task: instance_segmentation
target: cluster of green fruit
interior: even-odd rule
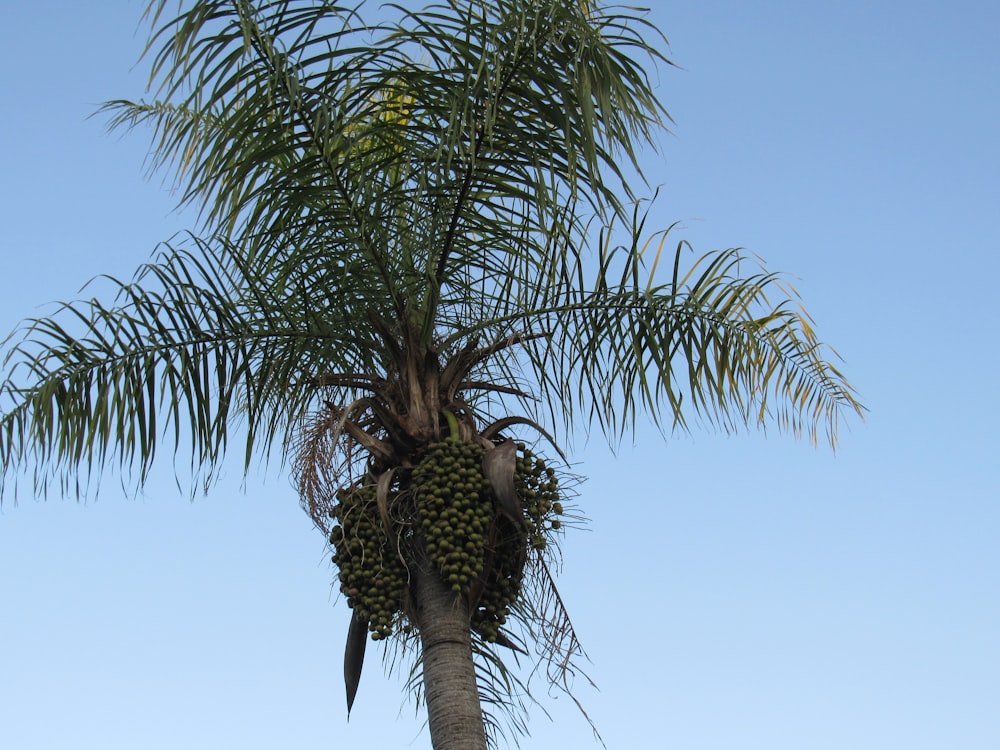
[[[378,640],[391,635],[407,580],[407,571],[399,552],[396,539],[388,537],[378,512],[375,485],[369,482],[340,489],[337,494],[338,502],[331,513],[336,522],[331,532],[330,541],[334,547],[333,561],[339,569],[340,586],[349,606],[368,621],[372,640]]]
[[[515,488],[521,501],[524,513],[529,525],[529,544],[534,549],[544,549],[547,543],[547,531],[561,529],[561,521],[557,516],[563,515],[563,507],[561,502],[556,471],[547,465],[543,459],[537,456],[523,444],[518,444],[518,453],[515,476]]]
[[[391,635],[399,616],[413,553],[408,526],[420,538],[427,557],[453,591],[471,603],[471,628],[487,641],[495,642],[520,592],[529,551],[545,549],[549,533],[560,528],[561,505],[556,472],[522,443],[518,445],[513,486],[521,506],[522,518],[516,520],[501,512],[483,469],[484,447],[450,438],[431,446],[409,478],[408,491],[396,491],[386,500],[390,511],[398,518],[410,519],[387,531],[378,508],[376,485],[372,477],[337,492],[337,503],[331,513],[335,522],[329,539],[334,548],[333,562],[339,567],[340,588],[350,607],[367,620],[374,641]]]
[[[484,448],[474,443],[449,439],[432,445],[413,472],[412,479],[419,531],[428,557],[455,593],[467,597],[471,585],[482,577],[486,540],[496,513],[491,497],[490,486],[482,471]]]
[[[472,627],[488,642],[494,642],[520,592],[529,548],[539,550],[547,545],[547,532],[560,528],[562,522],[552,516],[562,514],[563,510],[559,497],[558,484],[555,471],[523,444],[518,444],[514,483],[522,508],[525,524],[516,526],[499,517],[488,554],[491,558],[481,596],[472,614]]]

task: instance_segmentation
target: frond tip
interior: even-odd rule
[[[656,253],[649,257],[653,240],[640,240],[645,217],[633,218],[630,243],[612,246],[608,238],[619,232],[613,227],[602,229],[597,262],[567,239],[548,249],[529,280],[505,286],[483,306],[497,315],[479,315],[473,333],[496,339],[500,331],[519,330],[520,353],[534,377],[534,386],[526,389],[551,408],[552,418],[570,427],[581,417],[596,421],[610,438],[621,438],[644,413],[663,429],[687,430],[695,420],[727,431],[774,426],[817,443],[822,436],[835,448],[843,421],[866,411],[837,365],[838,354],[818,339],[812,321],[790,283],[738,249],[709,252],[692,260],[688,242],[677,241],[671,267],[664,268],[664,248],[675,227],[660,233]]]

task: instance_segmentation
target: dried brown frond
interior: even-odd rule
[[[357,449],[350,437],[344,433],[339,413],[329,408],[312,413],[304,419],[294,441],[289,447],[294,458],[292,464],[292,475],[299,494],[300,504],[324,534],[329,535],[331,512],[337,501],[336,494],[339,487],[351,482],[356,461]]]

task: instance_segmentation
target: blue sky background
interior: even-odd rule
[[[662,188],[653,223],[664,227],[678,219],[697,250],[740,245],[764,257],[772,269],[792,272],[822,337],[837,347],[871,414],[844,433],[838,454],[777,434],[660,436],[647,424],[613,456],[600,436],[575,435],[572,456],[588,479],[580,499],[591,529],[568,535],[560,586],[590,657],[599,693],[581,685],[580,696],[611,748],[676,748],[686,750],[994,749],[1000,746],[1000,581],[996,284],[1000,278],[1000,7],[991,2],[707,2],[656,2],[652,16],[671,40],[669,54],[684,70],[662,70],[658,90],[677,123],[647,162],[652,183]],[[373,648],[351,721],[345,719],[341,657],[349,611],[337,598],[323,540],[300,509],[290,483],[275,466],[242,480],[235,465],[212,493],[191,503],[165,472],[134,500],[109,485],[96,503],[23,500],[0,508],[0,748],[124,748],[428,747],[420,716],[402,700],[399,680],[385,680]],[[159,182],[143,178],[144,136],[106,136],[101,118],[86,119],[104,99],[142,95],[146,69],[134,65],[145,38],[139,1],[24,3],[2,0],[0,66],[6,72],[0,132],[6,146],[0,180],[0,328],[7,330],[53,301],[75,297],[82,283],[99,272],[128,277],[161,240],[195,224]],[[553,722],[536,708],[525,747],[598,747],[568,699],[546,700]]]

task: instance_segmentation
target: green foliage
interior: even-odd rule
[[[638,10],[575,0],[452,0],[416,11],[390,4],[368,25],[357,8],[318,0],[202,0],[184,3],[171,19],[167,0],[150,2],[150,100],[105,104],[112,127],[151,127],[153,168],[173,172],[182,202],[199,207],[203,226],[186,242],[167,246],[129,282],[105,279],[115,292],[110,305],[95,298],[67,303],[53,316],[27,321],[5,341],[0,389],[0,493],[15,494],[27,474],[35,493],[84,494],[104,468],[123,470],[140,487],[163,449],[189,456],[194,482],[209,481],[236,429],[244,437],[244,466],[277,451],[290,454],[304,502],[316,520],[341,490],[342,535],[352,507],[373,544],[395,548],[379,499],[396,472],[443,438],[447,414],[470,445],[488,423],[519,413],[522,423],[571,427],[594,422],[614,441],[646,414],[667,431],[702,421],[725,430],[768,425],[836,444],[840,422],[863,409],[786,281],[731,249],[693,257],[674,231],[645,232],[648,211],[632,188],[642,178],[639,160],[669,119],[653,92],[644,63],[666,65],[663,39]],[[475,617],[480,634],[489,641],[508,612],[518,614],[556,667],[549,679],[566,680],[579,647],[544,565],[522,593],[512,551],[500,576],[512,586]],[[558,490],[522,457],[518,487],[537,536],[557,527]],[[438,563],[464,596],[482,571],[455,558]],[[480,665],[500,696],[516,685],[502,663],[490,655]],[[394,626],[394,604],[369,600],[364,608],[381,636]],[[346,586],[360,592],[344,536],[333,540]],[[398,595],[400,570],[393,571],[390,600]],[[353,480],[374,476],[375,490]]]

